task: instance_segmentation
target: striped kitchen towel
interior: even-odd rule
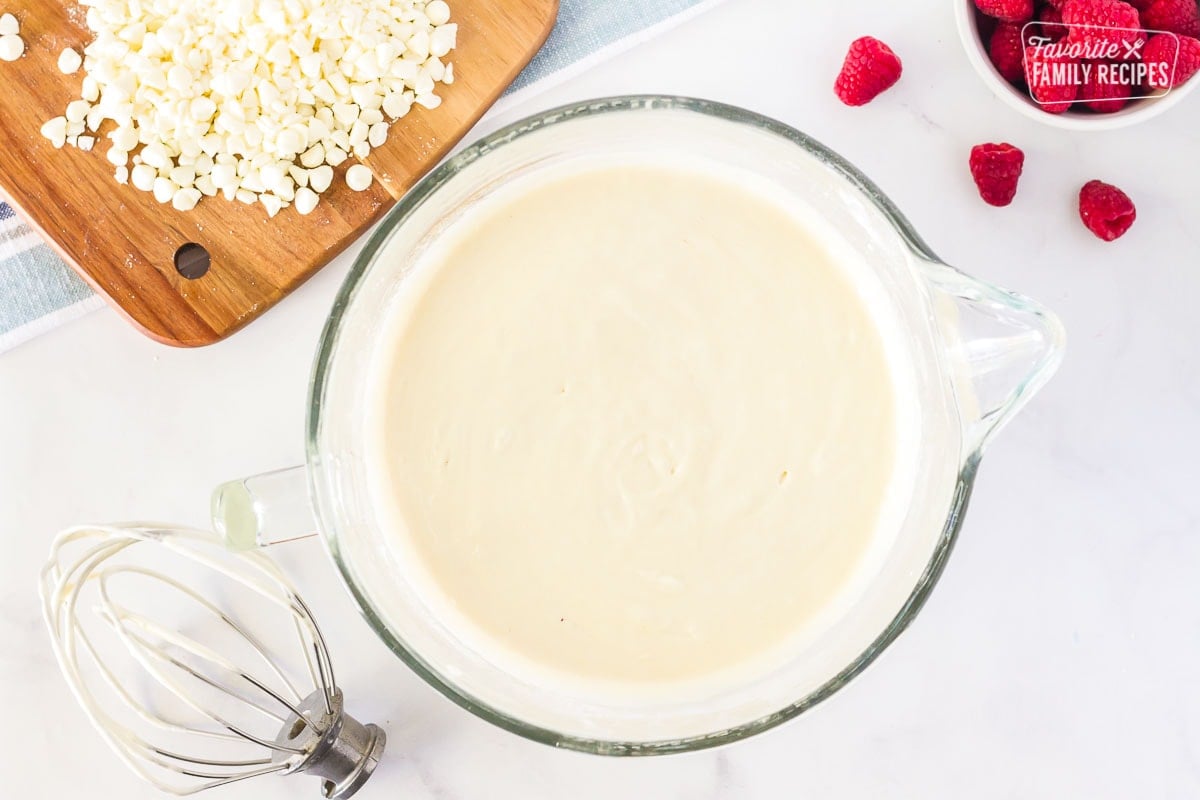
[[[721,1],[717,0],[561,0],[559,20],[548,42],[512,86],[504,104],[553,85]],[[34,233],[0,201],[0,352],[103,305],[103,301]]]

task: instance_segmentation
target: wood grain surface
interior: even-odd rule
[[[57,151],[38,131],[46,120],[63,114],[67,102],[78,98],[84,71],[68,76],[57,70],[57,58],[64,47],[82,48],[90,39],[79,7],[50,0],[19,0],[4,7],[18,17],[27,52],[18,62],[0,62],[0,195],[54,246],[68,263],[148,336],[170,345],[197,346],[219,341],[263,313],[351,243],[376,221],[472,127],[540,47],[554,24],[559,0],[451,0],[452,21],[459,23],[458,45],[447,60],[454,62],[455,84],[437,88],[444,101],[435,111],[415,106],[410,114],[392,125],[388,141],[365,160],[377,179],[366,192],[351,192],[342,179],[353,157],[337,168],[334,183],[311,215],[302,216],[289,207],[270,220],[261,204],[249,205],[205,197],[194,211],[180,212],[129,185],[118,185],[106,157],[108,122],[90,153],[69,146]],[[189,241],[203,245],[211,255],[212,267],[198,279],[187,280],[174,269],[175,252]]]

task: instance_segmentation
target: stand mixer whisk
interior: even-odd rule
[[[322,794],[331,799],[348,798],[369,779],[385,747],[385,733],[375,725],[362,725],[345,713],[326,644],[307,606],[278,567],[261,552],[230,553],[212,533],[144,524],[114,526],[82,526],[65,530],[56,538],[39,583],[43,610],[60,668],[90,720],[125,764],[157,788],[180,796],[269,773],[305,773],[320,777]]]

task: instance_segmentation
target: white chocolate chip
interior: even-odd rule
[[[404,92],[393,92],[384,98],[382,107],[385,113],[393,119],[405,117],[411,108],[412,101]]]
[[[449,21],[450,17],[450,9],[447,3],[442,0],[433,0],[426,5],[425,13],[431,23],[436,26],[443,25]]]
[[[15,35],[19,34],[19,23],[16,17],[10,13],[5,13],[0,16],[0,36],[9,35]]]
[[[45,138],[49,139],[55,148],[60,148],[64,146],[67,136],[67,119],[63,116],[59,116],[48,121],[41,127],[40,132]]]
[[[301,167],[293,165],[288,170],[289,175],[298,187],[307,187],[309,171]]]
[[[153,168],[144,164],[137,164],[130,170],[130,181],[136,188],[142,191],[151,191],[158,172]]]
[[[258,198],[267,211],[268,217],[272,218],[282,209],[282,200],[277,196],[270,194],[263,194]]]
[[[379,122],[370,126],[367,139],[371,148],[376,148],[380,147],[386,142],[388,135],[388,124],[383,122]]]
[[[318,194],[323,193],[330,188],[334,175],[332,166],[325,164],[309,171],[309,186]]]
[[[442,97],[431,93],[417,95],[414,102],[430,110],[438,108],[442,102]]]
[[[435,28],[430,38],[430,54],[438,58],[444,57],[456,46],[457,28],[457,24],[447,24]]]
[[[211,170],[210,177],[214,185],[219,189],[223,189],[227,187],[232,187],[236,189],[238,185],[238,178],[234,165],[217,163]]]
[[[59,70],[64,74],[73,74],[79,69],[82,64],[82,58],[78,52],[70,47],[61,52],[57,62]]]
[[[317,193],[311,189],[306,187],[301,187],[296,192],[294,201],[294,205],[298,213],[302,215],[307,215],[315,209],[318,203],[319,197]]]
[[[168,178],[158,177],[153,181],[152,190],[153,195],[157,201],[164,204],[172,201],[176,192],[179,187],[175,186]]]
[[[180,166],[168,170],[168,176],[172,182],[182,187],[193,186],[196,176],[194,169],[187,166]]]
[[[326,150],[325,158],[326,164],[332,167],[338,166],[348,158],[348,154],[339,147],[334,147]]]
[[[87,101],[80,99],[68,103],[65,112],[65,116],[68,122],[81,122],[85,120],[91,106]]]
[[[316,167],[323,163],[325,158],[325,150],[321,144],[317,143],[303,153],[299,159],[301,165],[306,168],[311,169]]]
[[[25,47],[24,42],[18,35],[13,34],[0,35],[0,61],[12,62],[18,60],[24,52]]]
[[[345,179],[347,186],[354,191],[363,191],[370,187],[373,180],[373,176],[369,168],[361,164],[353,164],[346,172]]]
[[[81,97],[90,103],[94,103],[98,101],[100,92],[99,85],[97,81],[91,76],[85,76],[82,83],[81,92]]]
[[[201,191],[193,187],[184,187],[175,192],[171,200],[173,208],[180,211],[188,211],[195,208],[202,195]]]

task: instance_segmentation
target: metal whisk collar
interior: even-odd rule
[[[367,781],[384,750],[385,734],[375,725],[363,725],[344,713],[327,646],[308,608],[279,568],[261,551],[230,553],[215,535],[203,531],[143,524],[71,527],[57,536],[39,582],[43,611],[60,668],[89,719],[125,764],[158,789],[181,795],[271,773],[307,773],[322,777],[322,794],[329,798],[347,798]],[[293,632],[305,668],[290,670],[273,644],[285,631]],[[255,609],[240,619],[213,599],[240,599]],[[236,664],[229,651],[237,651],[243,661]]]

